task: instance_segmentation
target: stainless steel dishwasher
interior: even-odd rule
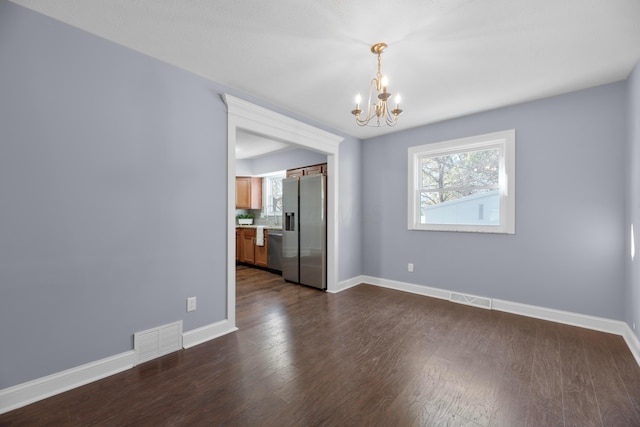
[[[267,268],[280,272],[282,271],[282,230],[277,230],[267,229]]]

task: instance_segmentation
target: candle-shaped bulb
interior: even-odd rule
[[[386,75],[382,77],[381,84],[383,88],[383,92],[385,92],[386,94],[388,83],[388,78]]]
[[[400,94],[397,94],[395,97],[396,108],[398,108],[401,100],[401,98]]]
[[[359,110],[359,105],[361,101],[361,95],[358,93],[356,96],[355,100],[356,104],[356,110]]]

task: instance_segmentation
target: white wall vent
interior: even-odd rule
[[[449,301],[481,308],[490,309],[492,308],[492,300],[489,298],[481,297],[465,294],[451,292],[450,296]]]
[[[136,356],[136,364],[142,363],[179,350],[182,348],[182,321],[177,322],[165,325],[140,332],[134,333],[134,349]]]

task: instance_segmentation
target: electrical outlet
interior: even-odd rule
[[[408,263],[408,272],[413,272],[414,267],[413,263]]]
[[[195,311],[196,309],[196,297],[189,297],[191,298],[187,298],[187,312]]]

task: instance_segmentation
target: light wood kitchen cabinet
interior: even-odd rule
[[[327,163],[312,165],[294,169],[287,170],[287,178],[295,177],[299,177],[311,175],[319,175],[317,174],[327,175]]]
[[[255,242],[256,230],[254,229],[243,228],[241,231],[241,257],[240,261],[246,263],[255,264]]]
[[[267,267],[267,230],[264,230],[264,242],[263,246],[255,246],[255,256],[254,258],[256,266]]]
[[[237,260],[244,263],[251,264],[263,267],[267,267],[267,257],[268,253],[267,242],[267,230],[263,230],[264,246],[256,246],[256,228],[240,228],[236,230],[236,252]]]
[[[236,229],[236,260],[238,263],[241,259],[241,238],[240,240],[241,230],[237,228]]]
[[[262,209],[262,178],[258,177],[236,177],[236,209]]]

